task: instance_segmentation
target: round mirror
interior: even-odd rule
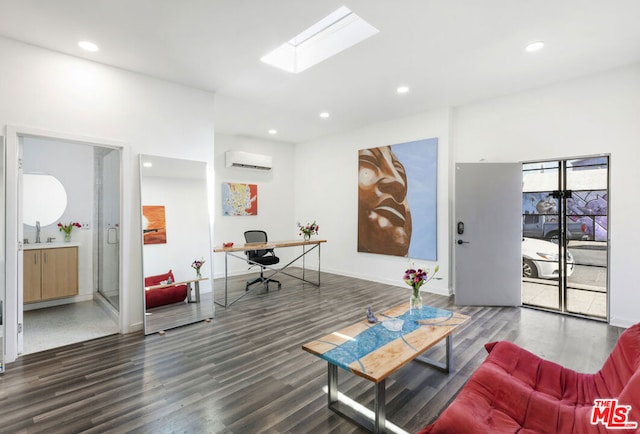
[[[49,225],[58,221],[65,211],[67,204],[67,195],[64,187],[60,181],[53,176],[44,174],[23,174],[23,223],[34,227],[38,220],[42,226]]]

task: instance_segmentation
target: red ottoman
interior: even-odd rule
[[[182,284],[180,285],[176,285],[153,289],[145,290],[146,309],[184,301],[187,296],[187,284]],[[145,283],[145,287],[148,287],[170,282],[176,282],[171,269],[169,272],[164,274],[146,277],[144,281]]]

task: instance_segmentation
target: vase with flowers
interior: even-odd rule
[[[206,261],[203,259],[199,259],[201,260],[194,260],[190,267],[194,268],[196,271],[197,277],[199,280],[202,276],[201,277],[201,272],[200,270]]]
[[[406,284],[412,287],[412,294],[410,298],[410,311],[418,310],[422,309],[422,298],[420,294],[420,287],[432,279],[439,270],[439,266],[436,266],[433,273],[429,277],[429,271],[421,268],[410,268],[405,271],[403,279]]]
[[[314,220],[312,224],[301,225],[298,221],[297,226],[299,230],[299,235],[303,235],[304,236],[304,240],[307,241],[310,239],[311,235],[315,235],[318,233],[319,227],[315,221]]]
[[[74,227],[81,228],[81,227],[80,223],[76,222],[71,222],[67,225],[58,222],[57,226],[58,226],[60,231],[64,233],[64,241],[68,243],[71,239],[71,233]]]

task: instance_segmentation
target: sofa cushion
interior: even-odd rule
[[[183,302],[187,296],[187,285],[181,285],[155,289],[145,291],[145,300],[147,309],[174,303]]]
[[[187,284],[182,284],[167,287],[145,290],[145,305],[147,309],[169,304],[180,302],[183,302],[187,296]],[[147,277],[144,279],[146,288],[147,287],[164,284],[168,282],[176,282],[171,269],[168,273]]]
[[[419,433],[522,433],[608,433],[603,424],[591,425],[592,410],[595,399],[617,398],[620,405],[631,405],[628,421],[640,422],[640,323],[624,331],[601,370],[594,374],[579,373],[537,356],[510,342],[504,341],[485,345],[489,355],[468,381],[451,404],[434,422]],[[640,432],[640,430],[616,430],[619,433]]]
[[[171,269],[167,273],[151,276],[145,277],[144,281],[145,283],[145,287],[147,287],[164,284],[163,282],[167,283],[167,281],[175,282],[175,279]]]

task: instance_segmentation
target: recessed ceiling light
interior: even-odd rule
[[[318,115],[322,118],[325,119],[330,117],[330,113],[326,112],[322,112]]]
[[[396,90],[396,92],[400,94],[404,94],[409,92],[409,87],[407,86],[399,86]]]
[[[152,163],[150,162],[144,162],[143,165],[143,167],[147,168],[152,167]]]
[[[273,135],[277,134],[277,130],[275,129],[271,129],[267,132],[272,135]]]
[[[95,52],[99,51],[99,47],[94,43],[89,41],[80,41],[79,43],[78,41],[78,46],[86,51]]]
[[[541,50],[544,46],[544,42],[542,41],[533,41],[526,45],[525,50],[525,51],[529,52],[533,52]]]

